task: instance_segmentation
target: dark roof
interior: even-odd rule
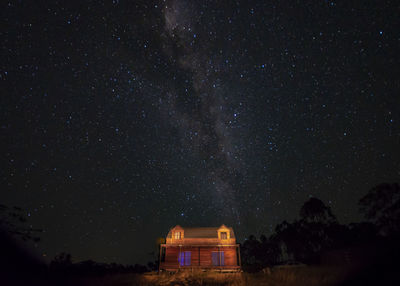
[[[184,231],[184,237],[187,238],[218,238],[218,229],[220,229],[220,227],[181,227]],[[234,232],[232,228],[233,227],[226,227],[229,229],[231,238],[235,238]],[[172,237],[171,229],[166,237],[170,238]]]

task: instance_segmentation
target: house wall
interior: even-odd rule
[[[178,261],[179,253],[179,247],[166,247],[165,254],[165,262],[161,264],[166,268],[175,268],[179,267]]]
[[[182,246],[181,248],[174,246],[167,246],[165,254],[165,262],[162,262],[160,266],[162,269],[166,269],[185,268],[180,266],[178,260],[180,250],[181,251],[191,251],[191,265],[185,267],[213,267],[212,262],[212,251],[224,251],[224,266],[238,266],[237,261],[237,250],[236,246],[219,247],[200,247]],[[199,256],[200,258],[200,265],[199,262]]]
[[[215,251],[223,251],[224,253],[224,262],[225,266],[236,266],[237,264],[236,247],[211,247],[207,248],[201,248],[200,251],[200,265],[203,266],[213,266],[212,263],[212,252]]]

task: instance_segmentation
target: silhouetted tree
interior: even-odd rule
[[[0,204],[0,245],[1,249],[0,254],[0,280],[6,276],[14,276],[18,278],[30,279],[30,278],[39,276],[46,272],[47,268],[43,262],[31,252],[27,249],[23,242],[30,241],[37,242],[41,239],[35,235],[36,233],[42,231],[26,225],[27,219],[26,213],[20,207],[10,207]],[[1,280],[0,283],[2,285]]]
[[[63,272],[65,273],[71,270],[72,262],[72,258],[70,254],[63,252],[54,257],[54,258],[50,263],[50,270],[54,272]]]
[[[11,235],[16,236],[20,238],[24,241],[30,240],[36,242],[40,241],[40,238],[34,234],[43,231],[40,229],[35,229],[31,227],[32,226],[28,227],[24,224],[27,222],[27,217],[24,213],[23,209],[15,206],[10,208],[4,205],[0,204],[0,229]]]
[[[158,261],[154,262],[149,262],[148,261],[147,266],[150,271],[154,271],[158,269]]]
[[[258,257],[258,259],[261,263],[263,268],[275,265],[279,262],[278,261],[280,253],[279,245],[273,241],[268,239],[265,235],[261,235],[260,238],[260,242],[259,248],[257,253]]]
[[[400,187],[398,183],[388,184],[390,183],[383,183],[371,189],[359,202],[360,210],[365,216],[365,218],[375,224],[379,229],[381,234],[385,236],[389,235],[398,234],[400,231]]]
[[[247,272],[256,272],[268,266],[272,266],[276,264],[278,260],[279,254],[279,249],[278,245],[273,241],[269,240],[265,235],[261,235],[258,241],[254,235],[250,235],[245,241],[241,247],[241,253],[242,263],[243,269]]]
[[[361,222],[357,223],[350,223],[348,226],[348,236],[346,241],[348,245],[352,245],[373,241],[377,238],[378,233],[378,229],[377,228],[373,223],[369,222]]]
[[[339,230],[342,235],[345,229],[339,227],[337,221],[330,208],[317,198],[312,198],[304,203],[300,210],[300,220],[295,220],[292,224],[285,221],[278,225],[275,230],[275,234],[271,236],[271,240],[278,244],[281,250],[281,260],[289,260],[293,259],[300,262],[307,263],[313,263],[317,261],[322,252],[335,246],[338,235],[334,232]]]
[[[336,218],[332,213],[330,207],[326,206],[322,201],[316,198],[310,198],[309,200],[304,203],[300,210],[300,217],[307,222],[310,223],[314,222],[315,223],[324,223],[324,224],[336,222]]]
[[[262,268],[262,263],[259,256],[258,252],[260,247],[260,243],[256,238],[254,235],[250,235],[248,239],[246,239],[241,247],[242,263],[243,269],[248,272],[256,272],[261,270]]]
[[[300,229],[298,220],[293,223],[288,223],[287,221],[283,221],[282,223],[277,225],[275,229],[275,234],[271,235],[271,240],[275,242],[279,246],[280,252],[280,260],[282,261],[295,258],[295,259],[299,259],[304,244],[300,234],[301,229]]]
[[[133,272],[136,273],[142,273],[147,272],[147,267],[143,265],[139,264],[135,264],[133,268]]]

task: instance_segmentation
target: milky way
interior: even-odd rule
[[[224,216],[234,216],[240,224],[240,217],[238,213],[235,191],[231,183],[240,170],[240,158],[238,152],[234,148],[235,138],[230,129],[229,123],[237,116],[227,103],[232,95],[227,93],[225,86],[230,84],[220,80],[224,73],[228,73],[223,67],[223,57],[216,55],[208,56],[210,49],[207,38],[197,30],[202,28],[199,24],[195,25],[192,20],[202,16],[197,14],[199,10],[195,3],[184,1],[168,1],[163,10],[165,21],[166,38],[164,42],[165,53],[184,70],[190,75],[191,84],[190,89],[185,96],[191,98],[192,104],[179,108],[176,101],[180,99],[172,92],[167,95],[171,101],[170,109],[174,110],[179,126],[182,139],[187,148],[192,148],[197,158],[203,162],[206,173],[205,179],[209,184],[208,190],[214,198],[212,201]],[[180,50],[176,55],[170,52],[175,50]]]

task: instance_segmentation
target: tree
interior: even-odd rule
[[[304,245],[303,240],[300,235],[301,230],[299,226],[298,220],[292,223],[288,223],[287,221],[283,221],[282,223],[277,225],[275,229],[275,234],[271,235],[271,240],[275,242],[279,246],[280,252],[280,257],[281,261],[296,259],[300,260],[299,259],[301,255],[300,254],[301,250]]]
[[[363,197],[359,200],[360,211],[364,214],[365,218],[375,224],[379,229],[381,234],[385,236],[396,234],[399,234],[400,230],[400,187],[398,183],[388,184],[390,183],[383,183],[373,188]]]
[[[67,271],[71,268],[72,264],[72,259],[70,254],[63,252],[54,257],[50,264],[50,269],[54,270],[52,271],[63,272]]]
[[[264,235],[260,235],[260,242],[258,254],[260,260],[263,268],[271,266],[277,264],[280,252],[279,251],[279,245],[273,241],[269,239]]]
[[[307,201],[306,201],[300,210],[300,217],[307,222],[318,222],[326,224],[332,223],[336,222],[336,218],[332,213],[330,207],[326,206],[322,201],[316,198],[311,198]]]
[[[0,229],[13,236],[19,237],[24,241],[31,240],[35,242],[41,241],[39,237],[34,234],[38,232],[42,232],[42,229],[35,229],[31,227],[32,226],[28,227],[24,224],[27,222],[26,214],[25,216],[23,209],[15,206],[11,208],[4,205],[0,204]]]
[[[261,270],[262,268],[261,262],[259,259],[259,254],[258,256],[260,246],[260,242],[258,241],[254,235],[250,235],[248,239],[246,239],[241,247],[242,261],[243,269],[248,272],[256,272]]]
[[[312,263],[317,262],[322,252],[331,248],[336,244],[337,237],[336,232],[343,233],[343,229],[338,227],[336,217],[332,214],[331,209],[320,200],[316,198],[311,198],[300,208],[300,220],[295,220],[292,224],[285,221],[278,225],[275,230],[276,232],[271,239],[280,245],[282,261],[293,259],[305,263]]]

